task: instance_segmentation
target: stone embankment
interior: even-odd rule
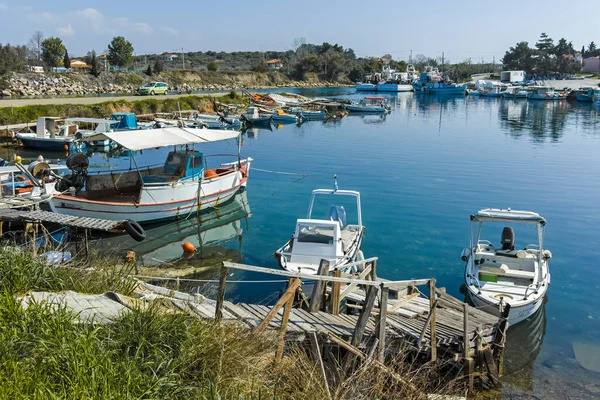
[[[14,74],[4,78],[4,89],[0,90],[0,97],[37,97],[78,96],[113,93],[135,93],[139,87],[150,81],[162,81],[168,83],[172,92],[202,91],[221,91],[247,89],[303,87],[311,88],[340,86],[340,83],[324,82],[315,77],[302,81],[294,81],[278,73],[212,73],[171,71],[150,77],[140,73],[114,72],[104,72],[98,78],[86,73],[48,74],[27,73],[23,74]]]

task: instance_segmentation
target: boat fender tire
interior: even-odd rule
[[[136,221],[129,219],[122,222],[123,227],[128,234],[135,240],[139,242],[143,241],[146,237],[146,234],[144,230]]]

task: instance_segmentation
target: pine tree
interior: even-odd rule
[[[154,65],[154,73],[156,74],[160,74],[164,69],[164,67],[161,60],[159,59],[157,59]]]
[[[69,55],[67,50],[65,50],[65,52],[63,60],[63,65],[67,70],[71,68],[71,63]]]
[[[151,65],[148,65],[148,67],[145,73],[148,76],[152,76],[152,72],[153,73]]]

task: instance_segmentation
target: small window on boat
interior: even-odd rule
[[[300,243],[308,243],[327,244],[331,245],[334,241],[334,227],[328,225],[306,224],[300,224],[299,229],[297,241]]]
[[[201,154],[193,157],[192,166],[194,168],[200,168],[203,166],[203,162]]]

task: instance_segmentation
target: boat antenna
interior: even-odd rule
[[[337,191],[338,189],[337,177],[335,173],[334,175],[334,191]]]

